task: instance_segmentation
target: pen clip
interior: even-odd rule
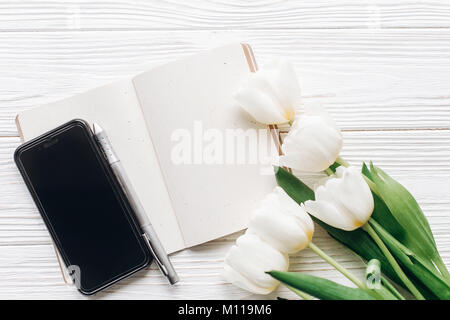
[[[144,238],[158,266],[165,276],[168,276],[168,271],[159,259],[152,246],[150,242],[146,233],[141,234]]]

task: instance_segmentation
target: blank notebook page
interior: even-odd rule
[[[241,44],[232,44],[159,67],[136,76],[133,80],[147,126],[162,172],[186,247],[195,245],[244,229],[249,221],[249,216],[256,203],[275,187],[274,175],[261,174],[261,166],[254,163],[206,164],[202,155],[208,144],[207,137],[202,136],[208,129],[212,129],[225,140],[225,130],[245,129],[265,129],[265,126],[259,126],[234,102],[233,95],[250,72],[250,67]],[[173,149],[178,142],[171,139],[173,132],[183,132],[191,136],[191,158],[193,163],[175,164],[171,156]],[[231,154],[224,149],[224,159]]]

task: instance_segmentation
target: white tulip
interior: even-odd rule
[[[237,286],[253,293],[266,294],[274,290],[279,282],[264,272],[273,270],[286,271],[288,267],[288,253],[293,253],[303,249],[309,245],[314,231],[314,224],[306,211],[290,198],[282,188],[276,187],[274,191],[264,198],[254,212],[249,224],[249,227],[245,234],[237,239],[236,245],[232,247],[225,259],[224,277]]]
[[[247,233],[255,234],[276,249],[284,253],[291,254],[299,251],[307,247],[312,238],[314,230],[314,225],[310,217],[301,205],[300,207],[281,187],[276,187],[274,191],[268,195],[266,197],[255,211],[253,216],[250,221]]]
[[[349,231],[354,230],[362,226],[369,220],[374,208],[374,201],[370,189],[362,175],[361,171],[355,167],[350,167],[346,168],[341,166],[337,168],[335,177],[331,177],[322,185],[316,188],[315,193],[315,201],[306,201],[304,205],[307,212],[327,224],[337,228]]]
[[[289,122],[294,120],[295,115],[295,111],[300,105],[300,87],[292,64],[284,60],[276,60],[271,62],[258,71],[250,74],[246,82],[234,97],[237,102],[245,110],[258,122],[266,124],[280,124]]]
[[[318,106],[315,106],[319,110],[308,109],[296,119],[282,145],[282,150],[284,155],[280,157],[280,164],[299,171],[316,172],[324,171],[335,162],[341,151],[343,143],[342,135],[340,131],[325,111]]]
[[[265,272],[273,270],[287,271],[289,263],[288,256],[278,251],[255,235],[246,233],[238,238],[235,245],[231,248],[225,259],[224,276],[226,280],[243,289],[258,294],[267,294],[273,291],[280,283]]]

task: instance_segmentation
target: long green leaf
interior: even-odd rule
[[[422,211],[413,196],[399,183],[392,178],[379,168],[375,167],[371,162],[370,170],[372,181],[376,184],[378,192],[392,215],[398,223],[408,235],[403,238],[406,243],[402,241],[406,246],[414,252],[422,257],[426,260],[435,261],[439,256],[433,236],[429,225]]]
[[[382,226],[397,239],[403,243],[406,243],[415,240],[409,238],[408,235],[409,235],[404,229],[398,222],[392,214],[386,204],[376,194],[372,192],[374,200],[374,204],[375,208],[371,217],[379,221]],[[373,179],[371,174],[365,163],[363,163],[362,172],[368,178],[373,181]]]
[[[292,272],[270,271],[269,274],[276,279],[289,286],[323,300],[375,300],[372,296],[363,290],[358,288],[352,288],[338,284],[338,283],[325,279],[310,275]]]
[[[299,204],[303,203],[308,200],[315,200],[315,195],[313,190],[311,189],[294,175],[285,169],[281,167],[275,167],[275,175],[278,185],[283,188],[285,192]]]
[[[379,260],[381,263],[383,273],[396,282],[401,283],[395,272],[390,266],[387,259],[384,256],[381,251],[371,238],[363,231],[359,229],[350,232],[335,228],[313,217],[312,217],[314,221],[327,231],[331,236],[347,246],[360,256],[367,260],[374,258]],[[305,184],[294,175],[283,168],[279,167],[276,171],[276,177],[278,185],[285,190],[288,195],[295,201],[300,204],[308,200],[314,200],[314,192]]]
[[[416,255],[410,250],[404,246],[384,229],[377,221],[371,221],[371,224],[377,233],[389,249],[401,263],[408,270],[424,283],[426,283],[428,288],[440,299],[445,300],[450,300],[450,287],[441,276],[438,275],[428,268],[421,257]]]
[[[314,221],[327,231],[331,236],[349,248],[361,257],[367,261],[374,258],[379,260],[381,263],[382,272],[389,278],[399,284],[402,283],[379,248],[366,232],[360,229],[349,232],[332,227],[317,219],[312,217]],[[314,192],[305,184],[292,174],[283,168],[277,168],[276,173],[276,178],[279,186],[283,188],[290,197],[295,201],[300,204],[308,200],[314,200]],[[415,285],[427,299],[437,299],[437,297],[421,282],[414,278],[412,280]],[[379,209],[380,202],[375,202],[375,211]],[[410,277],[410,273],[406,273]]]
[[[378,259],[381,263],[382,272],[389,278],[401,286],[404,286],[384,255],[367,233],[360,229],[355,230],[350,232],[334,228],[314,218],[313,218],[315,222],[325,229],[330,235],[353,251],[365,260]],[[406,274],[426,299],[437,299],[437,296],[430,291],[425,284],[415,277],[409,272],[406,272]],[[399,265],[403,267],[402,263]]]
[[[384,202],[378,196],[373,193],[375,204],[375,209],[370,220],[371,221],[375,220],[375,222],[381,226],[399,245],[399,247],[402,252],[393,253],[397,260],[402,260],[401,265],[408,270],[409,277],[417,279],[416,284],[417,286],[417,282],[423,282],[430,278],[426,276],[418,276],[414,273],[420,272],[420,268],[416,267],[411,268],[409,259],[405,259],[405,255],[407,256],[411,249],[415,247],[417,240],[411,233],[406,231],[399,223]],[[427,274],[431,272],[433,275],[431,278],[432,283],[435,277],[444,280],[441,275],[432,264],[432,262],[421,259],[420,260],[421,267],[427,268]],[[431,292],[440,292],[440,281],[438,281],[436,286],[431,290],[428,294],[421,290],[424,295],[429,299],[437,299],[440,295],[436,296]],[[363,164],[362,173],[373,181],[372,174],[365,164]],[[430,283],[427,283],[427,287],[434,286]],[[419,258],[416,254],[414,258]]]

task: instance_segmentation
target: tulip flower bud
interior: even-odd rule
[[[314,225],[310,217],[301,205],[300,207],[281,187],[276,187],[274,191],[265,198],[255,212],[249,223],[249,227],[247,233],[255,234],[263,240],[278,250],[284,253],[291,254],[299,251],[307,247],[312,238],[314,230]]]
[[[265,197],[255,211],[250,221],[248,229],[245,234],[237,239],[236,245],[232,247],[225,259],[225,266],[224,275],[226,279],[239,287],[254,293],[267,294],[274,290],[279,283],[265,273],[272,270],[284,271],[288,270],[288,253],[294,253],[307,247],[311,240],[314,230],[314,224],[306,211],[290,198],[282,188],[276,187],[274,191]]]
[[[252,116],[256,121],[266,124],[280,124],[289,122],[294,120],[295,112],[300,105],[300,88],[293,66],[288,62],[284,60],[275,60],[256,72],[250,74],[246,82],[234,97],[238,104]]]
[[[334,122],[323,113],[314,113],[306,112],[298,117],[291,128],[282,145],[282,149],[284,156],[280,157],[280,163],[284,166],[300,171],[313,172],[320,172],[325,170],[335,162],[341,151],[343,143],[342,135],[339,129],[335,126]]]
[[[346,168],[341,166],[337,168],[335,177],[331,177],[322,185],[316,188],[315,193],[315,201],[306,201],[304,205],[307,212],[322,221],[331,226],[348,231],[354,230],[365,224],[369,219],[374,209],[374,200],[370,189],[362,175],[361,171],[355,167],[350,167]]]
[[[246,233],[238,238],[235,245],[231,248],[225,259],[224,276],[226,280],[243,289],[258,294],[267,294],[271,292],[278,286],[279,282],[266,273],[266,271],[277,270],[287,271],[289,263],[288,256],[275,249],[255,235]]]

